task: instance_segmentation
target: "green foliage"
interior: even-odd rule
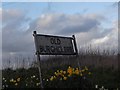
[[[45,88],[88,88],[86,89],[90,90],[89,88],[95,89],[95,86],[96,84],[100,86],[104,86],[106,88],[120,88],[119,85],[120,85],[118,77],[119,76],[118,71],[114,71],[110,68],[106,69],[101,68],[91,69],[89,68],[92,73],[92,75],[88,75],[86,74],[85,76],[85,73],[82,77],[74,74],[75,75],[71,75],[71,77],[67,77],[67,80],[60,80],[60,77],[52,81],[50,81],[51,76],[53,76],[55,72],[55,71],[59,70],[60,73],[60,70],[64,70],[62,71],[66,70],[67,72],[66,68],[63,69],[63,66],[61,69],[60,67],[58,68],[50,69],[46,71],[42,71],[43,84]],[[11,69],[7,69],[3,70],[3,87],[6,88],[39,88],[40,86],[38,71],[38,68],[33,68],[25,69],[21,68],[22,69],[13,70]],[[43,68],[42,70],[44,70]],[[19,79],[20,77],[20,81]]]
[[[77,60],[75,56],[68,56],[70,57],[65,56],[61,56],[51,57],[46,61],[41,61],[42,65],[41,65],[43,84],[45,88],[84,88],[83,90],[87,88],[88,90],[93,90],[97,84],[101,89],[104,85],[105,88],[110,88],[110,90],[113,88],[116,90],[116,88],[120,88],[120,78],[119,80],[120,75],[117,64],[117,56],[115,55],[110,55],[107,52],[102,54],[102,56],[99,52],[97,53],[86,53],[86,51],[84,55],[84,53],[80,53],[79,58],[78,56]],[[21,68],[14,70],[10,68],[6,69],[4,69],[2,73],[3,79],[3,88],[40,88],[39,75],[38,69],[35,65],[34,67],[30,67],[29,69]],[[84,66],[87,66],[88,68],[92,73],[92,75],[87,75],[87,74],[83,76],[73,75],[71,77],[67,77],[67,80],[60,80],[60,77],[52,81],[50,81],[51,76],[54,76],[55,71],[60,70],[58,71],[62,70],[65,71],[69,66],[69,65],[74,68],[78,67],[78,60],[80,63],[81,68],[84,68]],[[92,89],[88,89],[90,88],[92,88]],[[20,77],[20,81],[19,79]],[[17,80],[18,78],[18,82]]]
[[[55,80],[52,81],[50,77],[51,77],[51,74],[52,76],[54,72],[55,74],[54,70],[52,70],[48,72],[44,76],[42,73],[43,81],[42,79],[45,88],[88,88],[92,87],[92,84],[88,81],[86,75],[84,74],[87,74],[87,68],[86,68],[86,73],[85,71],[84,69],[82,70],[78,70],[78,68],[75,69],[70,67],[65,71],[61,70],[56,70],[58,71],[56,75],[57,75]],[[37,71],[38,71],[37,68],[29,68],[31,69],[26,70],[28,69],[19,69],[15,70],[7,69],[3,71],[3,88],[39,88],[40,86],[39,76]],[[9,77],[8,75],[7,73],[9,73]],[[82,76],[79,75],[83,74],[82,75]],[[14,78],[13,76],[14,74]],[[68,79],[65,79],[66,78]]]

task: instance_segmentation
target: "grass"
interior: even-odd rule
[[[6,78],[7,82],[2,81],[4,82],[3,85],[5,84],[12,88],[16,88],[15,83],[13,84],[15,85],[11,85],[10,82],[10,81],[13,77],[16,81],[20,76],[21,80],[18,86],[17,87],[17,88],[39,88],[40,86],[41,85],[36,86],[37,83],[39,83],[39,79],[38,70],[37,68],[21,69],[23,68],[15,70],[8,69],[4,70],[3,73],[3,77]],[[104,69],[104,70],[101,68],[97,68],[99,69],[90,69],[89,71],[93,72],[92,73],[92,75],[87,77],[87,80],[89,80],[84,83],[87,83],[88,81],[91,82],[92,85],[93,83],[92,87],[96,86],[94,85],[104,86],[106,88],[118,88],[118,87],[120,84],[118,80],[119,80],[117,74],[118,76],[118,72],[116,71],[114,71],[110,69]],[[62,85],[64,84],[62,84],[63,82],[54,81],[51,86],[51,83],[45,83],[47,82],[46,80],[50,78],[52,75],[53,77],[54,72],[57,70],[58,70],[58,69],[52,69],[53,70],[49,70],[44,72],[43,70],[42,75],[42,76],[44,84],[44,87],[49,88],[55,88],[55,87],[58,82],[58,87],[57,85],[58,89],[61,85],[61,87],[66,87],[63,85],[67,85],[67,84]],[[73,79],[72,82],[75,82],[71,85],[74,87],[79,84],[79,77],[75,77],[78,79],[75,79],[71,78]],[[71,86],[70,80],[71,79],[67,80],[68,81],[63,83],[68,83],[68,87],[69,86]],[[35,76],[35,79],[30,77]],[[26,84],[28,84],[28,86],[26,87]],[[59,70],[63,70],[61,69],[59,68],[60,69]],[[47,84],[49,85],[46,85]]]
[[[120,88],[120,83],[119,76],[120,78],[118,60],[119,59],[117,55],[113,53],[111,54],[107,51],[100,53],[99,50],[95,52],[92,51],[80,52],[78,57],[76,59],[76,56],[57,56],[49,57],[48,60],[42,61],[41,60],[42,65],[41,63],[42,76],[45,88],[46,87],[55,87],[58,83],[58,88],[61,87],[66,87],[67,89],[67,86],[62,85],[63,83],[66,85],[75,87],[80,86],[77,84],[81,84],[78,82],[83,81],[85,85],[88,82],[90,82],[92,86],[90,87],[95,87],[95,85],[97,85],[101,87],[103,86],[106,88],[111,88],[117,89],[115,88]],[[6,81],[7,82],[3,81],[3,85],[6,84],[13,88],[18,87],[18,88],[25,87],[27,83],[27,88],[38,88],[40,87],[39,80],[38,70],[37,66],[37,62],[34,62],[32,67],[31,65],[31,67],[27,69],[22,67],[14,70],[11,68],[4,69],[2,75],[6,80]],[[72,78],[72,84],[71,86],[70,81],[71,79],[67,81],[56,83],[59,81],[55,81],[52,83],[46,83],[48,82],[47,79],[51,77],[54,73],[55,71],[60,70],[65,70],[70,66],[74,68],[79,67],[78,64],[78,60],[80,64],[81,69],[82,67],[83,69],[86,65],[92,73],[92,75],[87,77],[87,81],[84,82],[82,78],[77,77],[77,79]],[[21,80],[16,87],[16,82],[12,86],[9,82],[13,77],[16,81],[18,77],[19,78],[20,76]],[[31,77],[35,75],[35,78],[31,78]],[[83,86],[82,84],[81,88]]]

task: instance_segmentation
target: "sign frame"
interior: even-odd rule
[[[33,35],[35,40],[35,44],[36,52],[40,55],[77,55],[78,53],[76,42],[75,37],[73,34],[72,37],[68,37],[58,36],[49,35],[37,34],[35,30]],[[59,38],[63,39],[61,38],[71,40],[72,48],[70,49],[73,49],[73,52],[69,53],[64,53],[66,52],[60,53],[62,52],[58,53],[60,52],[54,53],[47,53],[49,52],[44,53],[40,52],[39,48],[37,47],[39,47],[38,44],[38,38],[39,40],[38,36],[46,37],[49,38],[47,37],[54,38]]]

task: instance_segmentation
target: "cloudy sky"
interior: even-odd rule
[[[0,16],[2,15],[2,25],[0,22],[0,27],[2,27],[2,48],[3,64],[9,57],[20,56],[18,55],[29,56],[33,56],[35,52],[34,41],[32,34],[34,30],[41,34],[57,35],[64,36],[70,36],[74,35],[76,36],[77,44],[78,49],[85,47],[87,47],[91,44],[92,46],[97,47],[98,46],[102,48],[106,48],[117,49],[118,43],[118,25],[117,27],[118,21],[118,8],[117,3],[113,2],[48,2],[15,2],[3,2],[1,7],[0,10]]]

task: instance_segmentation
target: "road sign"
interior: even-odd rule
[[[74,45],[75,47],[74,42],[74,38],[72,37],[64,37],[58,36],[46,35],[36,34],[34,35],[35,39],[36,49],[39,53],[41,55],[72,55],[76,54],[76,51]]]

